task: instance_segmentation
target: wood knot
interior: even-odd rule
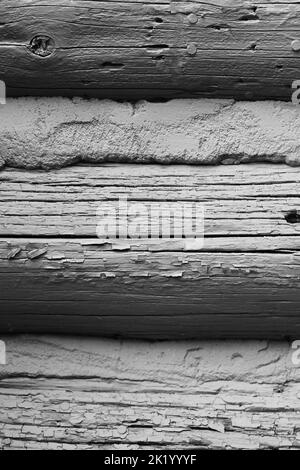
[[[29,50],[34,54],[40,57],[47,57],[51,55],[54,51],[55,49],[55,44],[54,40],[50,37],[45,35],[36,35],[31,41],[29,46]]]
[[[285,215],[285,219],[288,223],[292,224],[296,224],[300,223],[300,213],[296,210],[295,209],[290,211],[286,214]]]

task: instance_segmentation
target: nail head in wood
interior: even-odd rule
[[[197,47],[196,44],[189,44],[187,47],[187,53],[192,56],[196,55],[197,51]]]
[[[197,16],[193,13],[192,13],[188,15],[188,20],[190,24],[195,24],[199,21],[198,20]]]
[[[295,52],[299,52],[300,50],[300,40],[294,40],[291,44],[292,50]]]

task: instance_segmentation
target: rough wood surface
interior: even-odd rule
[[[117,1],[29,0],[2,0],[0,6],[1,27],[0,44],[0,78],[6,81],[9,95],[53,95],[110,97],[115,98],[164,98],[193,96],[216,97],[232,97],[240,99],[278,99],[291,100],[291,82],[300,78],[299,51],[300,28],[299,24],[300,4],[295,1],[272,1],[220,0],[212,2],[161,0],[157,2],[121,0]]]
[[[7,337],[7,366],[0,366],[0,448],[7,449],[145,449],[152,450],[187,449],[299,449],[300,443],[299,368],[292,364],[292,350],[288,343],[265,342],[173,342],[163,343],[130,342],[45,336],[47,337]]]
[[[290,103],[268,102],[235,102],[231,100],[172,100],[166,103],[139,102],[134,104],[109,101],[57,98],[23,99],[8,99],[6,106],[0,106],[0,166],[24,168],[57,168],[80,162],[93,163],[106,162],[208,164],[251,162],[284,162],[294,166],[300,165],[300,106],[295,106]]]
[[[0,327],[1,331],[95,334],[145,338],[216,337],[294,337],[300,334],[299,306],[300,268],[300,228],[298,215],[300,174],[298,170],[286,166],[261,164],[218,167],[103,164],[95,166],[78,166],[49,172],[8,169],[0,173],[0,187]],[[191,240],[101,240],[96,237],[97,219],[96,210],[109,200],[113,205],[121,195],[127,195],[129,200],[147,203],[195,201],[203,202],[205,206],[205,242],[203,247]]]

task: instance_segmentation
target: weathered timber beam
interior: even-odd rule
[[[235,102],[231,100],[172,100],[166,103],[156,103],[140,102],[135,104],[107,101],[56,98],[42,99],[26,98],[28,99],[8,99],[6,106],[0,106],[0,167],[6,165],[11,167],[28,168],[49,168],[66,166],[78,162],[96,163],[103,162],[181,163],[208,164],[271,161],[269,162],[284,162],[295,166],[300,164],[300,107],[288,103],[266,102]]]
[[[128,99],[185,97],[189,96],[216,97],[233,97],[239,99],[276,99],[291,100],[291,82],[300,78],[299,46],[300,34],[300,3],[291,1],[281,2],[223,0],[218,2],[178,1],[171,2],[162,0],[158,2],[121,0],[117,1],[94,1],[50,0],[37,2],[33,0],[2,0],[0,4],[1,29],[0,36],[0,78],[6,82],[9,95],[53,95],[106,97]]]
[[[99,164],[101,165],[78,165],[58,170],[44,171],[12,169],[5,169],[0,172],[0,237],[50,237],[66,237],[97,238],[97,210],[109,202],[112,207],[118,208],[119,198],[128,198],[129,203],[142,201],[147,206],[158,208],[164,203],[176,204],[175,213],[178,220],[181,215],[180,208],[186,202],[203,203],[205,210],[205,233],[210,247],[227,251],[224,239],[228,238],[229,245],[234,236],[235,250],[247,250],[248,243],[251,250],[265,251],[279,248],[278,242],[281,250],[299,247],[293,244],[300,233],[300,223],[293,223],[293,211],[300,207],[300,173],[298,168],[274,164],[251,164],[208,166],[184,165]],[[179,245],[184,246],[183,240],[175,240]],[[147,220],[144,215],[142,222],[146,224]],[[290,236],[294,242],[289,243]],[[255,246],[252,239],[257,240]]]
[[[299,250],[300,246],[299,203],[299,171],[288,166],[260,164],[218,167],[102,164],[97,166],[77,166],[49,172],[8,169],[0,173],[0,187],[0,332],[79,333],[140,338],[226,337],[280,338],[299,335],[300,277]],[[131,202],[143,201],[144,205],[176,202],[178,207],[186,201],[197,201],[205,205],[205,242],[203,247],[188,240],[101,240],[96,237],[97,209],[107,202],[117,204],[118,197],[126,195]]]

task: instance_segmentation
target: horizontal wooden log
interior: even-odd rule
[[[0,78],[6,82],[9,95],[53,95],[107,97],[122,99],[149,99],[196,96],[209,97],[231,97],[239,99],[272,99],[291,100],[291,82],[300,78],[299,46],[300,30],[299,21],[300,5],[292,1],[281,2],[234,0],[221,0],[216,2],[182,1],[171,2],[163,0],[153,3],[145,0],[133,2],[127,0],[111,1],[50,0],[37,2],[33,0],[2,0],[0,7],[1,25],[0,48]]]
[[[7,169],[0,172],[0,237],[16,236],[57,237],[83,237],[97,238],[97,210],[109,203],[117,209],[120,198],[128,197],[128,203],[141,202],[147,207],[159,208],[165,203],[175,207],[175,220],[182,216],[180,208],[187,202],[203,204],[205,211],[205,233],[211,248],[222,249],[224,238],[236,237],[236,249],[246,249],[247,243],[241,237],[254,237],[257,241],[256,250],[273,250],[279,236],[284,239],[282,250],[291,248],[287,237],[300,235],[300,224],[288,222],[290,214],[300,206],[299,186],[300,182],[300,173],[298,169],[274,164],[263,164],[215,166],[175,165],[104,164],[100,165],[81,165],[50,171],[30,171],[14,169]],[[142,222],[147,225],[147,217],[143,215]],[[222,242],[218,242],[217,237],[222,237]]]
[[[76,450],[93,449],[111,450],[138,449],[167,451],[177,449],[243,449],[247,450],[300,449],[299,368],[291,362],[294,351],[288,343],[260,341],[251,342],[227,341],[154,343],[44,336],[5,337],[7,349],[7,366],[0,366],[0,449]]]
[[[300,174],[296,169],[279,165],[246,165],[218,167],[103,164],[96,166],[79,166],[48,172],[4,169],[0,175],[0,332],[61,332],[149,338],[226,337],[280,338],[300,335],[299,304],[300,270],[299,266],[300,228],[298,212]],[[191,239],[97,239],[97,209],[106,203],[117,204],[117,198],[127,195],[130,202],[142,202],[146,205],[173,202],[179,207],[186,201],[197,201],[205,205],[205,235],[204,246]],[[147,227],[147,217],[138,221]]]

